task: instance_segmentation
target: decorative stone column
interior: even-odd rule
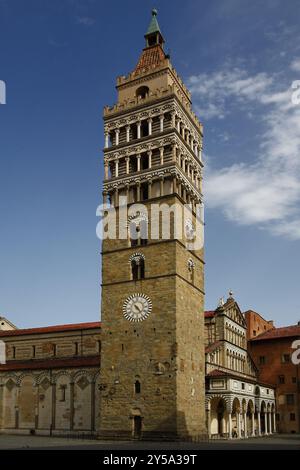
[[[138,173],[140,170],[141,164],[140,166],[141,160],[141,155],[139,154],[137,154],[137,169]]]
[[[108,194],[107,191],[103,191],[102,196],[103,194],[103,204],[107,204],[107,198]]]
[[[119,159],[115,160],[115,177],[118,177],[119,175],[119,160],[117,160]]]
[[[118,146],[119,144],[119,136],[120,130],[121,129],[117,128],[115,130],[115,145]]]
[[[105,131],[105,148],[108,148],[109,146],[109,132],[107,131]]]
[[[180,126],[181,128],[180,118],[178,118],[177,123],[177,130],[180,135],[180,129],[181,131]]]
[[[268,430],[267,423],[268,425],[267,418],[267,413],[265,410],[264,414],[265,430],[265,434],[268,435]]]
[[[151,136],[152,134],[152,118],[149,118],[147,122],[148,122],[148,135]]]
[[[105,179],[106,181],[109,177],[109,163],[106,159],[104,166],[105,170]]]
[[[127,125],[126,128],[126,142],[129,142],[130,140],[130,125]]]
[[[126,166],[126,174],[129,174],[129,168],[130,158],[128,155],[126,158],[125,156]]]
[[[268,414],[268,428],[269,434],[272,434],[272,428],[271,415],[271,411],[269,411]]]
[[[152,150],[148,151],[148,164],[150,170],[152,166],[152,151],[150,151]]]
[[[175,161],[176,161],[176,157],[177,149],[176,144],[173,144],[172,147],[172,160]]]
[[[164,148],[163,146],[159,148],[160,152],[160,165],[163,165],[164,163]]]
[[[161,177],[160,182],[160,196],[163,196],[164,194],[164,177]]]
[[[141,121],[138,121],[137,124],[137,138],[140,139],[141,137]]]
[[[74,425],[74,381],[70,381],[70,429],[72,432]]]
[[[148,199],[152,198],[152,181],[150,178],[148,181]]]
[[[172,128],[175,128],[175,120],[176,116],[174,110],[171,114],[171,122]]]
[[[206,411],[207,428],[208,434],[208,438],[211,439],[211,414],[210,403],[208,403]]]
[[[255,436],[255,414],[253,410],[251,414],[252,425],[252,429],[251,436]]]
[[[272,414],[273,420],[273,432],[276,433],[276,415],[275,410]]]
[[[137,201],[140,201],[140,192],[141,186],[139,181],[137,184]]]
[[[246,411],[243,412],[244,428],[244,437],[246,438],[248,437],[247,424],[247,415]]]
[[[258,436],[261,436],[261,418],[259,410],[257,414],[258,418]]]
[[[119,204],[119,192],[118,188],[115,188],[114,195],[114,205],[116,208]]]
[[[160,132],[163,132],[164,130],[164,114],[161,114],[160,117]]]
[[[232,439],[232,416],[231,409],[228,414],[228,427],[229,439]]]
[[[238,438],[241,439],[241,415],[240,411],[236,411],[236,415],[237,429]]]
[[[56,424],[56,385],[55,381],[51,376],[50,381],[52,389],[52,395],[51,402],[52,400],[51,412],[52,410],[51,418],[50,431],[50,435],[52,435],[52,430],[55,430]],[[51,371],[50,369],[50,373],[51,375]]]

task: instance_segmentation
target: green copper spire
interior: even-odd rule
[[[157,10],[153,8],[152,13],[152,18],[149,26],[147,31],[145,35],[146,41],[146,47],[155,46],[153,45],[159,44],[163,46],[164,41],[157,19]]]
[[[151,34],[159,32],[161,34],[160,28],[156,17],[157,15],[157,11],[158,10],[154,9],[152,11],[152,18],[147,31],[146,34],[146,36]]]

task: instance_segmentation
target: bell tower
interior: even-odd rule
[[[153,10],[150,24],[145,36],[146,43],[135,68],[128,76],[119,76],[117,82],[118,102],[112,107],[104,107],[104,122],[105,134],[103,199],[109,205],[108,213],[116,214],[116,237],[104,238],[102,246],[102,291],[101,314],[102,328],[100,423],[99,437],[116,438],[199,439],[206,434],[205,415],[205,368],[204,345],[204,273],[203,246],[195,244],[195,249],[187,242],[195,237],[197,229],[197,214],[202,205],[202,125],[192,111],[190,94],[171,64],[169,56],[164,52],[164,39],[157,21],[157,11]],[[189,208],[189,217],[183,219],[181,236],[175,229],[176,211],[183,212],[187,204]],[[168,210],[170,226],[169,237],[164,232]]]

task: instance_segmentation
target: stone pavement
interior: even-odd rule
[[[239,450],[248,449],[277,449],[300,450],[300,435],[277,435],[266,437],[244,439],[246,440],[215,441],[199,443],[183,442],[163,442],[141,441],[109,441],[91,440],[75,438],[69,438],[37,436],[0,435],[0,449],[43,449],[56,450],[60,449],[97,450],[194,450],[212,450],[225,449],[231,450],[235,449]]]

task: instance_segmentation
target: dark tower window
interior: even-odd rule
[[[141,169],[144,170],[149,168],[149,158],[147,154],[145,152],[143,155],[142,153],[141,160]]]
[[[145,275],[145,264],[144,260],[141,256],[138,258],[136,258],[131,261],[132,279],[135,281],[142,279],[144,279]]]
[[[141,392],[141,385],[139,381],[137,380],[134,385],[135,393],[136,394],[140,394]]]
[[[145,120],[141,122],[141,137],[144,137],[149,135],[148,128],[148,122]]]
[[[149,96],[149,88],[146,86],[143,86],[139,87],[136,91],[136,96],[141,99],[143,99]]]
[[[147,200],[149,196],[148,193],[148,183],[143,183],[141,186],[141,198],[142,202],[143,200]]]

